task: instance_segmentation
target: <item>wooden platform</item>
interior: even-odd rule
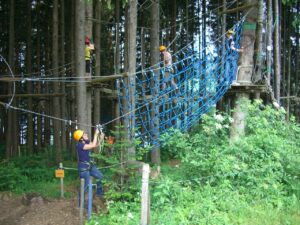
[[[263,84],[257,85],[258,84],[246,83],[240,83],[236,84],[232,84],[230,88],[227,93],[227,94],[244,93],[268,93],[267,86]]]

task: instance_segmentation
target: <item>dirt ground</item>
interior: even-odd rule
[[[80,222],[79,217],[79,210],[76,198],[70,199],[53,199],[49,200],[33,194],[25,196],[14,196],[8,193],[1,193],[0,197],[0,224],[3,225],[69,225],[79,225]]]

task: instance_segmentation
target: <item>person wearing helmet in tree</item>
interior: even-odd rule
[[[91,43],[89,37],[85,37],[85,53],[86,69],[86,76],[89,76],[91,73],[91,54],[94,49],[94,45],[92,44]]]
[[[235,47],[234,36],[235,32],[232,30],[228,30],[227,34],[226,35],[226,41],[225,43],[226,47],[226,51],[228,56],[226,60],[225,69],[225,79],[228,79],[228,77],[231,83],[231,80],[233,84],[237,84],[236,80],[237,78],[236,74],[237,72],[237,60],[236,53],[242,53],[243,51],[243,47],[239,48],[241,49]]]
[[[90,176],[94,177],[97,181],[97,185],[96,196],[101,197],[103,196],[102,182],[100,181],[103,179],[103,175],[91,160],[90,155],[90,151],[99,146],[100,144],[104,139],[104,133],[100,133],[100,138],[98,141],[99,132],[98,128],[97,130],[96,128],[94,136],[92,143],[88,138],[88,134],[86,133],[82,130],[78,130],[74,131],[73,136],[74,139],[78,142],[76,146],[76,149],[78,161],[78,169],[80,178],[83,178],[85,182],[85,190],[87,190],[87,187],[89,183]]]
[[[178,88],[175,82],[173,76],[172,78],[172,73],[174,72],[172,64],[172,57],[170,53],[171,52],[168,52],[165,46],[161,45],[159,49],[161,54],[162,62],[163,60],[164,70],[164,75],[163,86],[163,90],[166,89],[166,85],[170,80],[170,75],[171,77],[171,85],[174,87],[172,88],[178,89]]]

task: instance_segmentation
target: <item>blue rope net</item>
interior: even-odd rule
[[[141,71],[128,78],[122,78],[117,80],[118,99],[120,108],[120,112],[123,117],[125,126],[128,130],[129,138],[140,138],[144,144],[158,145],[160,135],[173,129],[178,129],[182,131],[186,131],[199,121],[202,115],[214,107],[230,87],[237,73],[237,63],[239,55],[237,52],[231,50],[227,39],[224,47],[221,43],[214,42],[202,52],[194,51],[190,44],[173,55],[173,72],[169,72],[169,68],[163,68],[163,66],[154,66]],[[238,48],[242,27],[242,20],[234,28],[235,33],[234,37],[235,47]],[[171,84],[172,79],[176,82],[177,89]],[[131,93],[135,93],[133,97]]]

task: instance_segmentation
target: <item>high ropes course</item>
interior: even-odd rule
[[[118,95],[118,99],[120,110],[120,116],[104,124],[104,126],[117,120],[123,119],[123,123],[128,132],[130,139],[134,139],[139,138],[144,145],[159,145],[160,141],[160,136],[164,133],[177,129],[181,131],[186,131],[199,121],[202,115],[209,111],[224,95],[230,87],[236,76],[238,68],[237,63],[239,56],[237,52],[231,50],[228,43],[224,45],[221,40],[225,34],[207,44],[207,47],[200,52],[193,47],[192,42],[177,52],[172,56],[174,63],[172,64],[173,72],[169,74],[168,79],[164,76],[166,71],[162,65],[158,64],[137,72],[133,75],[121,76],[116,80],[116,88]],[[72,124],[88,126],[88,125],[69,120],[48,115],[17,107],[11,105],[15,92],[14,87],[12,97],[9,103],[0,102],[4,107],[53,119],[63,121],[70,125]],[[80,77],[64,77],[54,78],[40,77],[38,78],[34,77],[25,79],[29,81],[39,82],[86,82]],[[235,31],[234,40],[237,48],[241,36],[242,26],[245,16],[231,28]],[[171,82],[172,78],[176,81],[177,88],[172,87]],[[0,57],[6,62],[2,56]],[[134,79],[133,83],[130,79]]]
[[[233,51],[227,46],[223,46],[218,39],[213,42],[201,52],[196,51],[189,45],[174,54],[172,59],[176,59],[172,66],[174,72],[169,74],[168,79],[164,78],[165,70],[163,66],[151,67],[136,73],[135,82],[131,82],[128,78],[121,78],[117,80],[118,99],[120,107],[120,114],[124,116],[124,124],[132,138],[140,138],[144,144],[158,145],[160,141],[159,136],[164,133],[177,129],[181,131],[186,131],[192,126],[221,99],[230,87],[237,73],[237,62],[239,56],[237,52]],[[240,41],[243,19],[234,26],[235,36],[235,42],[237,45]],[[173,87],[170,83],[173,78],[178,88]],[[131,90],[133,84],[135,89],[133,97]]]

